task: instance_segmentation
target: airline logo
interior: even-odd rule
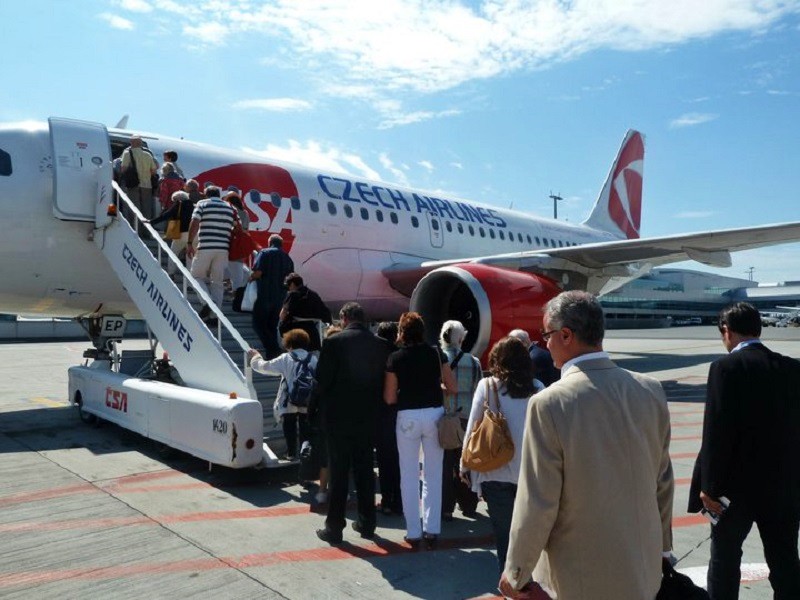
[[[639,239],[639,235],[641,215],[642,188],[642,168],[644,156],[644,144],[640,133],[635,132],[630,138],[621,152],[612,177],[608,208],[611,219],[629,239]]]
[[[269,236],[277,233],[284,239],[284,251],[290,251],[295,238],[293,231],[290,198],[298,196],[298,190],[289,172],[282,168],[267,164],[247,163],[238,163],[212,169],[199,174],[194,178],[202,185],[208,181],[224,189],[233,185],[242,191],[244,205],[251,219],[249,229],[250,234],[262,247],[266,247]],[[280,208],[274,205],[270,194],[277,194],[281,197]]]

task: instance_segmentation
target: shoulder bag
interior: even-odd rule
[[[181,235],[181,210],[183,202],[178,202],[177,218],[168,220],[165,235],[165,239],[171,240],[175,240],[180,239]]]
[[[132,146],[128,149],[130,160],[130,165],[123,171],[122,178],[124,184],[126,188],[131,188],[138,187],[140,183]]]
[[[446,394],[445,399],[445,413],[437,423],[439,444],[445,450],[451,450],[461,448],[463,443],[464,435],[464,431],[459,413],[460,409],[455,407],[455,402],[450,406],[449,398]],[[450,364],[450,368],[454,369],[463,355],[464,351],[460,351]]]
[[[260,250],[260,246],[242,226],[236,213],[235,224],[231,233],[228,257],[230,261],[240,261],[249,258],[253,252]]]
[[[514,455],[514,444],[509,431],[507,422],[500,409],[499,396],[494,378],[486,378],[486,399],[484,403],[484,414],[480,421],[475,426],[467,441],[462,457],[462,463],[466,469],[478,472],[488,472],[499,468],[510,462]],[[491,410],[490,400],[493,392],[497,411]]]

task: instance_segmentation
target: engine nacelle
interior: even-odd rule
[[[451,319],[460,321],[468,331],[467,337],[462,347],[482,359],[493,344],[514,329],[519,328],[526,330],[533,338],[537,338],[542,325],[543,310],[546,303],[562,291],[554,281],[541,275],[472,263],[466,263],[439,268],[426,274],[419,282],[413,292],[410,303],[410,310],[418,312],[424,319],[430,342],[434,343],[444,322]]]

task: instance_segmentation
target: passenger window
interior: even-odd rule
[[[526,234],[527,243],[530,245],[532,244],[532,242],[530,234]]]
[[[496,235],[494,230],[493,229],[489,229],[489,234],[491,239],[495,239]]]
[[[327,207],[328,207],[328,211],[330,215],[335,216],[337,213],[337,209],[334,203],[332,202],[328,202]]]
[[[416,228],[419,227],[419,221],[417,217],[416,216],[412,216],[411,219],[412,226]]]
[[[503,230],[501,230],[497,233],[499,233],[499,237],[501,240],[505,240],[505,234]]]
[[[309,200],[309,206],[311,211],[317,213],[315,212],[319,212],[319,204],[317,200],[316,199],[313,199]]]
[[[472,225],[470,225],[468,226],[469,234],[474,237],[475,233],[474,229]]]
[[[451,222],[447,221],[445,223],[446,230],[449,232],[453,232],[451,231],[453,230]]]
[[[271,202],[276,208],[280,208],[282,201],[281,195],[275,192],[272,192],[270,195]]]
[[[459,234],[463,234],[464,233],[464,229],[462,223],[457,223],[457,229]]]
[[[398,218],[397,214],[395,212],[391,212],[390,215],[390,219],[393,224],[398,224],[399,221]]]
[[[300,201],[299,197],[293,195],[290,199],[292,209],[296,210],[300,209]]]
[[[367,209],[365,208],[361,208],[360,210],[361,218],[366,221],[367,220],[369,220],[369,213]]]
[[[537,246],[542,244],[541,243],[540,238],[538,236],[534,236],[536,237],[534,238]]]
[[[375,215],[378,222],[383,222],[384,218],[383,214],[381,210],[376,210],[376,215]]]
[[[483,228],[484,227],[479,227],[479,231],[480,237],[484,238],[485,236],[485,232]]]
[[[554,239],[551,238],[550,241],[551,247],[555,248],[556,247],[556,243]]]
[[[353,211],[351,206],[347,205],[345,205],[344,210],[345,215],[349,218],[353,218]]]
[[[12,168],[10,153],[0,150],[0,176],[10,176],[12,173]]]
[[[435,231],[439,231],[440,229],[440,225],[438,220],[434,219],[430,221],[432,222],[431,223],[432,229]]]
[[[560,240],[558,241],[559,247],[563,247],[563,242]]]
[[[523,237],[521,233],[519,233],[517,234],[518,242],[522,243],[523,241]]]
[[[547,238],[543,238],[544,245],[545,247],[549,247],[549,243]]]

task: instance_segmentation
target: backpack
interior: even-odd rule
[[[310,364],[313,355],[309,352],[304,360],[298,359],[294,353],[289,353],[294,363],[292,372],[293,376],[293,383],[288,393],[288,397],[289,403],[295,406],[303,408],[308,407],[309,401],[315,386],[314,371]]]

